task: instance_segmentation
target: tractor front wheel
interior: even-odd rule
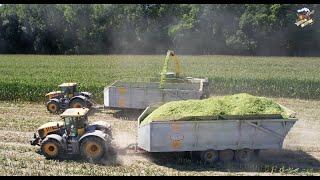
[[[50,113],[55,114],[57,114],[60,110],[60,108],[59,103],[58,103],[55,101],[49,101],[47,104],[47,109]]]
[[[84,100],[77,98],[73,100],[70,102],[70,107],[75,108],[81,108],[86,107],[86,104]]]
[[[59,158],[62,149],[60,143],[57,141],[53,139],[48,139],[44,141],[41,145],[41,150],[44,155],[47,159],[55,159]]]
[[[87,137],[82,141],[80,146],[81,156],[85,159],[91,162],[99,162],[99,160],[101,160],[106,153],[107,151],[107,147],[106,142],[104,142],[101,138],[92,136],[88,137]]]

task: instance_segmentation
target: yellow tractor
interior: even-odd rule
[[[89,124],[88,119],[88,113],[89,109],[85,108],[70,108],[65,111],[61,116],[62,121],[53,122],[49,122],[39,127],[34,135],[33,139],[30,141],[31,145],[37,145],[41,147],[41,151],[47,159],[55,159],[69,157],[80,156],[85,159],[91,162],[99,162],[103,157],[108,157],[108,153],[111,148],[112,134],[111,130],[111,126],[107,123],[103,121],[99,121]]]
[[[93,105],[93,103],[91,99],[91,93],[87,92],[77,92],[77,83],[64,83],[58,86],[61,88],[61,91],[54,91],[47,94],[46,95],[46,102],[47,110],[51,113],[56,114],[60,112],[62,112],[66,109],[71,108],[80,108],[84,107],[89,108]]]

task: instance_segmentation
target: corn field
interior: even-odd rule
[[[79,85],[79,90],[92,92],[97,102],[102,102],[104,87],[117,80],[130,77],[131,78],[160,77],[160,75],[164,60],[164,56],[156,55],[152,56],[146,55],[92,55],[70,56],[58,55],[54,56],[46,55],[0,55],[0,100],[31,101],[39,102],[44,101],[44,95],[48,92],[55,90],[59,90],[58,85],[64,82],[77,82]],[[211,91],[212,95],[224,95],[244,92],[259,96],[297,98],[306,99],[320,99],[320,58],[276,57],[221,56],[217,55],[213,56],[178,56],[181,62],[182,75],[196,77],[208,77],[210,82]],[[169,69],[173,71],[173,62],[170,62]]]

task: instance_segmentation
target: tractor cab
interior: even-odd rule
[[[73,97],[73,95],[74,97],[77,90],[77,83],[64,83],[58,86],[62,89],[61,90],[62,94],[67,98],[69,98],[69,99]]]
[[[85,108],[70,108],[72,109],[67,109],[62,115],[61,113],[61,118],[63,119],[66,130],[66,135],[69,136],[76,137],[81,136],[85,133],[85,129],[88,125],[88,116],[87,116],[89,109]]]

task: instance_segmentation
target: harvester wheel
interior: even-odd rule
[[[49,101],[47,104],[47,109],[50,113],[57,114],[60,110],[60,108],[59,103],[58,103],[55,101]]]
[[[87,137],[82,141],[80,146],[81,156],[85,159],[91,162],[99,162],[99,161],[105,154],[107,150],[107,146],[105,142],[100,138],[98,137],[90,136],[88,137]]]
[[[242,150],[237,150],[235,154],[235,159],[239,162],[243,163],[247,163],[251,161],[255,155],[254,156],[254,151],[250,149],[240,149]]]
[[[59,158],[62,149],[60,143],[57,141],[53,139],[48,139],[44,141],[41,145],[41,150],[44,155],[47,159],[55,159]]]
[[[226,149],[226,150],[219,151],[219,159],[224,162],[229,162],[233,160],[234,158],[234,151],[230,149]]]
[[[74,108],[81,108],[86,107],[86,104],[84,100],[77,98],[73,100],[72,100],[70,104],[71,107]]]
[[[214,150],[205,150],[207,151],[203,151],[201,154],[201,158],[204,162],[209,163],[213,163],[217,161],[219,157],[218,152]]]

